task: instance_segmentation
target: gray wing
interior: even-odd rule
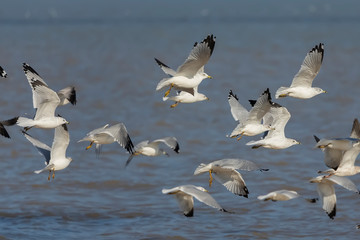
[[[76,92],[75,87],[71,86],[70,86],[61,90],[57,93],[60,99],[60,104],[58,105],[64,105],[70,103],[73,105],[76,105],[77,100],[76,99]]]
[[[284,107],[279,106],[281,107],[275,106],[273,105],[270,109],[269,113],[272,115],[272,120],[271,127],[275,128],[274,130],[270,130],[267,135],[266,138],[275,137],[280,137],[285,138],[285,132],[284,134],[285,127],[291,116],[291,115],[288,110]]]
[[[359,193],[359,191],[357,187],[349,178],[340,176],[332,175],[331,176],[327,178],[329,180],[341,186],[350,191],[352,191],[358,193]]]
[[[77,142],[88,141],[92,141],[94,140],[94,136],[102,131],[110,125],[108,124],[104,125],[103,127],[95,129],[88,133],[87,132],[86,136],[82,139]]]
[[[354,138],[359,139],[360,137],[360,126],[359,122],[357,118],[355,118],[353,124],[350,136],[350,138]]]
[[[216,209],[224,211],[224,210],[210,194],[204,191],[200,190],[195,186],[191,185],[184,185],[179,187],[180,190],[185,193],[192,196],[198,200],[198,201],[202,202],[207,205]]]
[[[344,168],[346,169],[353,168],[355,164],[355,161],[360,152],[360,142],[356,143],[355,142],[354,147],[353,146],[350,150],[344,151],[344,152],[343,156],[341,160],[338,168]]]
[[[251,110],[250,110],[247,122],[255,122],[260,123],[265,114],[270,110],[271,104],[271,97],[268,87],[264,92],[257,100],[255,104]]]
[[[317,75],[319,71],[322,64],[324,53],[324,44],[320,43],[320,44],[315,46],[306,56],[303,62],[299,71],[295,76],[290,87],[303,86],[311,87],[314,79]]]
[[[214,166],[219,166],[225,168],[233,169],[237,169],[247,171],[252,171],[257,170],[266,171],[269,169],[261,169],[258,165],[251,161],[242,159],[221,159],[223,160],[219,160],[212,162],[213,167]]]
[[[66,150],[68,146],[70,141],[68,129],[66,123],[55,128],[55,131],[54,138],[51,150],[51,159],[61,158],[65,158],[66,156]]]
[[[163,63],[159,60],[155,58],[155,60],[161,69],[167,74],[171,76],[172,76],[176,75],[176,71],[172,69]]]
[[[36,147],[40,154],[44,156],[46,160],[46,165],[48,165],[50,160],[50,158],[51,148],[45,144],[36,139],[32,137],[28,134],[26,132],[22,131],[22,132],[27,140],[31,143]]]
[[[228,101],[230,106],[231,113],[235,121],[239,121],[240,123],[244,123],[248,117],[249,113],[247,109],[246,109],[240,104],[236,95],[230,89],[228,97]]]
[[[5,70],[0,66],[0,76],[4,78],[8,77],[7,76],[7,74]]]
[[[160,142],[164,143],[169,147],[175,151],[177,153],[179,153],[179,145],[176,138],[174,137],[168,137],[159,139],[153,141],[153,143],[160,143]]]
[[[185,61],[177,70],[177,76],[184,76],[188,78],[192,78],[199,70],[201,68],[207,63],[214,49],[215,43],[215,38],[213,35],[209,35],[200,43],[195,43],[195,44],[187,59]]]
[[[326,212],[331,219],[332,219],[335,217],[336,213],[336,199],[335,190],[332,184],[327,182],[319,182],[317,186],[317,191],[319,195],[320,199],[322,199],[322,207]]]
[[[107,128],[102,130],[102,132],[108,134],[114,138],[119,144],[120,146],[124,148],[131,154],[134,152],[134,146],[129,135],[125,126],[123,123],[119,123]]]
[[[235,194],[241,196],[248,197],[249,192],[246,186],[245,182],[240,173],[233,169],[218,167],[213,167],[213,171],[212,172],[215,179],[219,182],[226,187],[226,189]]]
[[[38,85],[48,86],[45,82],[40,76],[31,66],[26,63],[23,63],[23,70],[32,90],[33,98],[33,106],[35,109],[39,108],[39,104],[38,99],[32,85],[32,82],[38,81]]]

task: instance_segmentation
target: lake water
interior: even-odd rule
[[[46,173],[37,175],[32,172],[42,168],[44,159],[24,137],[17,126],[8,128],[11,139],[0,138],[0,239],[259,239],[356,239],[360,233],[355,226],[360,223],[359,196],[335,185],[338,200],[336,217],[332,221],[322,209],[320,203],[311,204],[301,198],[285,202],[260,202],[256,197],[271,191],[285,188],[295,190],[305,197],[317,197],[316,186],[307,181],[325,168],[321,151],[314,148],[314,133],[320,137],[348,137],[353,120],[360,117],[359,104],[360,19],[357,1],[302,1],[298,3],[291,1],[113,1],[6,1],[2,4],[0,19],[1,38],[0,51],[0,65],[8,72],[8,78],[1,80],[0,114],[2,120],[21,115],[33,115],[31,91],[22,70],[22,62],[28,62],[55,91],[70,85],[76,86],[78,101],[76,106],[59,107],[56,111],[69,121],[70,144],[66,154],[74,159],[67,169],[57,172],[54,180],[48,182]],[[309,100],[286,98],[275,101],[287,107],[292,116],[286,127],[286,135],[303,143],[284,150],[252,149],[244,144],[259,137],[244,137],[239,142],[225,137],[236,127],[226,98],[231,88],[243,105],[249,107],[246,100],[257,98],[267,87],[274,94],[278,87],[289,85],[308,51],[320,42],[326,44],[323,65],[313,84],[328,91]],[[185,60],[195,41],[200,41],[209,34],[217,36],[215,50],[205,70],[214,79],[205,80],[198,89],[211,100],[192,104],[180,104],[174,109],[170,108],[171,103],[162,101],[163,92],[155,92],[156,84],[165,76],[154,60],[154,56],[175,69]],[[91,130],[116,121],[125,124],[134,143],[174,135],[180,143],[180,154],[170,153],[170,157],[136,157],[125,170],[124,166],[129,154],[115,143],[103,146],[100,158],[96,158],[93,148],[85,151],[86,143],[76,143]],[[208,175],[192,176],[197,165],[223,158],[241,158],[254,161],[263,168],[270,168],[268,172],[242,172],[250,193],[248,199],[233,195],[217,182],[208,188]],[[185,218],[173,197],[161,194],[161,189],[184,184],[191,184],[205,186],[222,207],[235,213],[230,214],[217,211],[195,200],[194,218]],[[31,129],[29,133],[50,146],[52,142],[53,130]],[[350,178],[360,187],[359,175]]]

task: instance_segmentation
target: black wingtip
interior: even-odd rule
[[[186,213],[185,211],[184,214],[186,217],[193,217],[194,213],[194,208],[192,208],[189,212]]]
[[[11,138],[10,137],[4,126],[0,123],[0,135],[1,135],[7,138]]]
[[[261,172],[268,171],[271,169],[260,169]]]
[[[232,96],[233,97],[238,101],[239,100],[236,94],[233,93],[231,89],[229,92],[228,98],[229,100]]]
[[[254,107],[255,103],[256,105],[257,100],[248,100],[251,106]]]
[[[308,53],[317,52],[321,54],[321,62],[323,61],[324,53],[324,44],[322,43],[317,44],[319,45],[315,45],[315,47],[311,49],[312,50]]]
[[[171,68],[156,58],[154,58],[157,64],[161,67],[162,67]]]
[[[6,126],[12,126],[16,124],[19,117],[14,117],[14,118],[3,121],[1,121],[1,125],[2,124]]]
[[[25,63],[23,63],[23,69],[26,75],[27,72],[31,72],[39,76],[40,76],[29,64]]]
[[[315,135],[313,135],[316,142],[319,142],[320,140],[320,138],[319,138]]]
[[[334,218],[336,215],[336,204],[333,209],[329,214],[328,212],[328,216],[332,219],[334,219]]]
[[[72,105],[76,105],[77,101],[76,96],[76,92],[75,87],[72,87],[71,91],[70,96],[68,99],[68,100]]]
[[[177,143],[174,149],[175,152],[178,153],[179,153],[179,144]]]
[[[7,74],[4,69],[0,66],[0,76],[4,78],[7,78]]]

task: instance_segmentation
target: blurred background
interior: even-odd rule
[[[320,137],[349,137],[353,119],[359,117],[359,103],[360,19],[358,1],[309,1],[262,0],[246,1],[203,1],[79,0],[75,1],[33,0],[3,0],[0,9],[0,64],[8,74],[8,78],[0,80],[0,120],[34,114],[31,90],[22,69],[22,63],[26,62],[36,70],[50,87],[56,91],[73,84],[77,91],[78,104],[59,107],[56,111],[69,121],[70,144],[66,154],[74,159],[69,167],[56,173],[56,178],[48,183],[46,173],[37,175],[32,171],[43,168],[44,159],[24,137],[17,126],[7,128],[12,139],[0,138],[0,219],[0,239],[75,239],[84,238],[107,239],[192,239],[196,238],[235,239],[273,239],[356,238],[358,234],[355,226],[360,223],[360,214],[353,210],[360,204],[359,196],[335,185],[338,200],[337,215],[334,220],[329,219],[319,203],[311,204],[301,198],[287,202],[259,202],[256,197],[274,190],[283,189],[295,190],[305,197],[317,197],[316,186],[307,180],[317,175],[317,171],[326,169],[321,151],[315,148],[314,134]],[[236,127],[227,99],[230,88],[238,96],[240,103],[249,109],[248,99],[255,99],[268,87],[273,94],[281,86],[289,86],[308,51],[321,42],[325,44],[324,62],[313,84],[329,92],[307,100],[287,98],[274,101],[286,107],[292,115],[285,130],[286,135],[303,143],[284,150],[252,149],[244,144],[261,136],[245,137],[239,141],[225,137]],[[204,70],[214,79],[203,80],[198,90],[209,97],[209,101],[178,105],[175,109],[170,109],[171,102],[162,102],[163,92],[155,92],[156,84],[166,76],[154,61],[154,56],[175,69],[186,59],[194,43],[202,41],[209,33],[216,36],[215,50]],[[101,156],[96,158],[94,149],[84,150],[88,143],[76,143],[93,129],[119,122],[125,124],[134,144],[147,139],[151,140],[174,135],[180,143],[180,154],[169,151],[170,157],[135,157],[128,167],[124,167],[129,154],[116,143],[103,146]],[[217,182],[208,188],[208,175],[193,176],[194,169],[201,163],[206,163],[223,158],[240,158],[253,161],[270,172],[242,172],[250,193],[248,199],[233,195]],[[184,184],[192,184],[206,187],[221,206],[235,214],[218,212],[195,200],[194,218],[184,218],[173,196],[162,195],[161,190]],[[28,133],[51,146],[54,130],[32,129]],[[359,186],[359,175],[350,178]]]

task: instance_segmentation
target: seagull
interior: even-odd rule
[[[0,66],[0,76],[4,78],[7,78],[7,74],[5,70]]]
[[[325,155],[324,160],[325,165],[330,168],[332,168],[335,170],[338,168],[342,158],[343,158],[344,152],[346,150],[348,150],[354,146],[351,143],[351,141],[356,141],[356,139],[360,139],[360,126],[359,122],[357,118],[355,118],[353,122],[353,124],[350,135],[350,138],[336,139],[336,141],[334,141],[335,139],[330,140],[328,139],[321,139],[314,135],[315,140],[317,143],[315,147],[319,148],[323,151]]]
[[[204,72],[204,66],[209,60],[213,52],[215,45],[215,39],[216,39],[213,35],[209,35],[200,43],[195,43],[193,48],[188,57],[182,65],[178,67],[176,72],[155,58],[156,61],[165,73],[172,77],[162,79],[157,85],[156,90],[158,91],[164,88],[169,87],[164,96],[167,97],[173,87],[178,90],[188,92],[194,96],[194,88],[198,86],[202,81],[202,80],[208,78],[212,78]]]
[[[110,144],[114,142],[118,142],[120,146],[126,149],[129,153],[133,154],[133,150],[134,146],[132,142],[125,126],[123,123],[118,123],[114,125],[113,124],[110,128],[108,123],[104,126],[100,128],[94,130],[90,132],[82,139],[77,142],[88,141],[90,141],[90,145],[86,147],[86,150],[90,149],[95,142],[96,145],[96,153],[97,157],[100,153],[102,143],[103,144]]]
[[[36,95],[37,94],[32,84],[32,82],[37,81],[43,85],[47,87],[49,86],[45,83],[45,82],[40,76],[29,64],[25,63],[23,63],[23,69],[26,76],[32,89],[33,99],[33,106],[35,109],[39,108],[39,100]],[[59,106],[65,105],[69,103],[73,104],[71,105],[76,105],[77,100],[76,99],[76,94],[75,87],[71,86],[65,88],[60,90],[57,94],[60,100]]]
[[[326,91],[320,88],[316,87],[312,87],[312,83],[314,79],[317,75],[319,71],[322,64],[324,53],[324,45],[325,44],[321,43],[315,46],[306,56],[303,62],[299,71],[295,76],[292,81],[290,87],[280,87],[276,92],[275,97],[278,98],[290,96],[291,97],[302,99],[308,99],[322,93],[326,93]]]
[[[4,125],[6,126],[10,126],[15,125],[18,119],[18,117],[14,117],[14,118],[8,120],[2,121],[0,121],[0,134],[5,137],[7,138],[11,138],[10,137],[4,126]]]
[[[327,148],[324,150],[325,154],[324,162],[330,169],[323,171],[319,171],[319,173],[327,173],[331,175],[344,176],[351,176],[356,174],[360,172],[360,166],[355,166],[355,161],[357,157],[360,153],[360,139],[343,138],[333,139],[334,140],[323,139],[319,140],[315,146],[317,148]]]
[[[222,184],[231,192],[237,195],[246,197],[247,199],[249,193],[244,180],[241,175],[236,169],[248,171],[260,170],[261,171],[268,171],[268,169],[262,169],[258,167],[255,163],[247,160],[237,159],[223,159],[215,161],[208,164],[201,163],[195,170],[194,175],[198,175],[204,173],[209,172],[209,186],[211,187],[213,179],[212,174],[213,174],[215,179]]]
[[[162,193],[165,194],[169,194],[174,195],[181,209],[186,217],[193,217],[194,211],[194,202],[193,197],[194,197],[199,201],[209,206],[217,209],[224,212],[228,212],[226,210],[219,205],[213,197],[209,194],[207,190],[202,187],[191,185],[183,185],[181,186],[176,187],[169,189],[162,189]]]
[[[329,177],[324,175],[320,176],[316,176],[318,177],[310,179],[311,184],[312,183],[318,183],[317,187],[317,191],[322,202],[322,207],[326,212],[331,219],[335,219],[334,218],[336,214],[336,199],[335,190],[333,184],[337,184],[349,190],[354,192],[359,193],[359,191],[354,183],[349,179],[345,177],[342,177],[333,175]]]
[[[243,135],[248,136],[254,136],[266,131],[273,129],[270,125],[261,124],[262,119],[266,113],[270,110],[272,104],[269,90],[268,87],[257,100],[253,107],[249,112],[239,103],[236,95],[230,90],[228,98],[229,103],[231,110],[232,115],[235,120],[239,122],[237,126],[230,135],[231,139],[237,137],[237,141],[241,139]]]
[[[51,148],[45,144],[36,139],[32,137],[24,131],[23,132],[24,136],[31,142],[46,159],[45,163],[46,167],[40,170],[34,171],[34,173],[38,174],[44,171],[48,170],[49,172],[48,180],[50,181],[51,172],[53,172],[52,176],[53,180],[55,176],[55,171],[58,171],[64,169],[69,165],[73,158],[66,157],[66,150],[69,144],[70,140],[68,131],[66,123],[55,128],[54,140]]]
[[[20,127],[24,127],[25,131],[33,127],[40,128],[54,128],[63,124],[68,123],[65,119],[59,116],[55,118],[55,111],[57,107],[61,101],[58,94],[48,87],[42,79],[28,64],[24,63],[23,67],[25,74],[32,89],[33,95],[33,104],[36,109],[36,113],[34,119],[27,118],[23,117],[19,117],[17,123]]]
[[[135,151],[131,154],[126,163],[126,167],[129,164],[133,157],[141,154],[147,156],[154,156],[165,155],[169,156],[169,154],[159,147],[159,143],[163,143],[172,149],[177,153],[179,153],[179,145],[176,138],[174,137],[166,137],[164,138],[158,139],[151,142],[148,140],[143,141],[137,144],[134,149]]]
[[[300,196],[296,191],[286,190],[278,190],[269,193],[265,195],[261,195],[257,197],[260,200],[269,201],[267,200],[278,201],[285,201],[297,198]]]
[[[176,102],[169,107],[173,108],[175,107],[180,103],[192,103],[207,100],[209,100],[209,98],[205,95],[201,93],[198,92],[198,87],[195,87],[194,90],[194,95],[191,94],[185,91],[178,91],[176,96],[167,97],[163,97],[163,101],[171,100]]]
[[[284,133],[285,127],[287,123],[291,116],[288,110],[284,107],[277,103],[273,103],[268,113],[265,114],[264,119],[265,119],[264,124],[269,125],[274,129],[269,131],[263,139],[255,141],[251,141],[245,144],[252,146],[253,149],[261,147],[275,149],[284,149],[301,143],[294,139],[286,138]]]

